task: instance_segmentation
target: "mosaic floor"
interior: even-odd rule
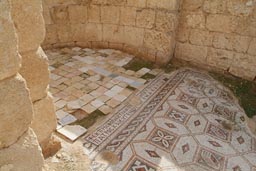
[[[184,69],[176,71],[171,74],[166,74],[157,69],[142,68],[137,71],[127,70],[123,67],[135,57],[112,49],[101,50],[83,49],[77,47],[51,50],[46,51],[49,58],[51,74],[50,90],[54,97],[58,122],[57,131],[73,141],[85,133],[86,129],[76,123],[99,111],[105,115],[108,115],[106,120],[94,131],[79,139],[83,142],[84,151],[92,161],[90,166],[93,171],[215,171],[256,171],[256,139],[252,137],[245,123],[245,115],[230,91],[206,74],[189,69]],[[104,152],[110,152],[118,156],[119,164],[113,165],[105,161],[100,161],[96,158]],[[144,79],[144,74],[150,74],[157,77],[151,80]]]
[[[89,135],[84,137],[84,145],[85,151],[92,160],[91,167],[93,171],[197,171],[227,171],[256,171],[256,139],[252,137],[245,123],[244,113],[230,92],[217,82],[205,74],[195,71],[187,69],[183,69],[171,74],[162,74],[152,81],[144,88],[138,92],[127,102],[121,105],[118,111],[95,131]],[[119,159],[118,164],[112,165],[105,162],[95,160],[99,154],[105,151],[110,151],[117,155]],[[136,99],[137,103],[132,102]]]

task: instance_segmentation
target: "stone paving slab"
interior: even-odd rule
[[[110,113],[123,102],[137,89],[146,83],[146,80],[139,78],[152,70],[147,68],[143,68],[138,72],[124,69],[123,66],[130,62],[134,57],[134,56],[111,49],[101,49],[101,50],[76,47],[73,48],[68,48],[47,50],[46,53],[49,59],[50,64],[49,69],[51,71],[50,92],[53,94],[58,122],[58,130],[67,125],[72,124],[80,118],[85,116],[80,116],[81,110],[87,115],[89,115],[97,110],[101,111],[102,113],[106,115]],[[129,89],[128,86],[134,87],[135,89]]]

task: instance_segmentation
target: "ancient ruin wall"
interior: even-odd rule
[[[237,76],[252,80],[255,79],[256,73],[256,0],[183,0],[183,4],[181,6],[178,30],[176,39],[177,41],[175,53],[175,57],[201,65],[213,68],[225,70]]]
[[[70,46],[75,45],[86,47],[99,48],[108,48],[119,49],[145,58],[158,63],[166,63],[172,57],[175,44],[175,34],[177,23],[177,15],[179,4],[179,0],[44,0],[44,16],[46,23],[46,38],[44,42],[44,47]]]
[[[33,108],[28,88],[27,87],[26,80],[20,75],[19,71],[21,64],[21,57],[18,51],[18,39],[11,14],[11,4],[16,4],[15,0],[11,3],[7,0],[1,0],[0,3],[0,97],[0,118],[1,116],[0,125],[0,170],[33,170],[38,171],[42,170],[43,160],[41,149],[38,143],[37,137],[34,132],[30,127],[31,122],[33,118]]]
[[[40,46],[44,38],[45,34],[44,21],[42,13],[42,1],[38,0],[26,0],[22,1],[18,0],[1,0],[0,3],[0,96],[0,118],[0,170],[33,170],[38,171],[42,170],[43,164],[43,157],[41,147],[43,148],[47,145],[52,133],[56,127],[56,121],[54,108],[51,96],[48,92],[49,77],[48,64],[48,60]]]

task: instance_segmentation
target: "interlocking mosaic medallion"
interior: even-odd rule
[[[162,148],[167,149],[167,150],[171,148],[174,143],[175,139],[176,141],[176,136],[172,134],[162,130],[158,129],[156,129],[150,137],[149,140],[150,142]]]
[[[224,129],[216,126],[212,124],[211,124],[208,126],[207,133],[208,134],[219,139],[221,139],[227,141],[228,141],[230,137],[230,133]]]
[[[135,160],[129,168],[128,171],[156,171],[156,169],[151,166],[150,166],[147,164],[143,162],[138,159],[135,159]]]
[[[205,166],[212,169],[216,170],[220,170],[223,166],[224,162],[224,157],[220,156],[220,155],[210,151],[203,149],[201,149],[199,153],[199,155],[197,161],[200,165]]]

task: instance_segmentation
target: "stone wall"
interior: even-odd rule
[[[176,38],[177,42],[175,52],[175,57],[200,65],[227,71],[234,75],[252,80],[255,79],[256,73],[256,0],[183,0],[179,21],[178,32]]]
[[[31,127],[32,127],[36,134],[39,142],[42,148],[47,145],[48,142],[51,138],[51,134],[56,128],[56,119],[53,102],[51,96],[48,92],[49,76],[48,63],[48,59],[44,52],[40,46],[44,39],[45,35],[45,26],[44,19],[42,13],[43,12],[41,0],[26,0],[22,1],[18,0],[10,0],[12,6],[11,11],[12,17],[14,21],[17,33],[18,39],[18,50],[22,58],[22,65],[19,72],[27,82],[27,86],[30,91],[30,95],[33,105],[34,112],[34,116]]]
[[[177,23],[177,16],[179,5],[179,0],[44,0],[44,16],[46,23],[46,38],[44,42],[44,48],[57,47],[77,45],[77,46],[97,48],[110,48],[122,50],[161,64],[170,60],[173,54],[175,43],[175,35]]]
[[[56,127],[56,121],[53,104],[51,96],[48,92],[49,75],[48,66],[48,60],[40,46],[44,38],[45,33],[44,20],[42,14],[42,1],[38,0],[26,0],[22,1],[18,0],[1,0],[0,3],[0,97],[0,118],[0,170],[16,170],[25,171],[29,170],[38,171],[42,170],[43,164],[43,157],[41,148],[48,144],[52,133]]]
[[[1,116],[0,125],[0,170],[19,170],[23,171],[31,169],[37,171],[41,170],[43,165],[43,156],[34,131],[29,127],[33,118],[33,108],[28,88],[25,79],[20,75],[19,71],[21,64],[21,57],[18,51],[18,39],[11,15],[11,9],[12,7],[10,1],[6,0],[1,0],[0,3],[0,97],[0,118]],[[14,5],[16,2],[12,1]]]

